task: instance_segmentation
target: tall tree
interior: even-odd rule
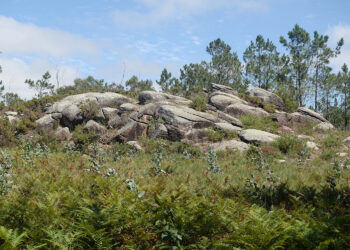
[[[288,32],[289,41],[282,36],[280,37],[280,41],[283,46],[289,51],[290,63],[290,67],[295,86],[296,92],[296,99],[301,107],[303,106],[308,83],[309,71],[312,64],[312,49],[310,37],[309,33],[297,24],[296,24],[292,30]]]
[[[42,79],[35,81],[30,79],[26,79],[25,82],[29,87],[29,88],[33,88],[37,93],[37,96],[40,98],[47,94],[48,92],[46,91],[51,91],[54,89],[54,85],[50,83],[50,80],[51,76],[49,72],[46,72],[42,77]]]
[[[194,64],[184,65],[182,69],[180,69],[180,80],[182,87],[182,91],[186,92],[191,91],[200,91],[204,88],[208,88],[210,83],[214,81],[214,77],[213,76],[209,71],[207,65],[207,63],[203,61],[202,63],[198,64]]]
[[[318,80],[320,87],[320,91],[321,99],[319,102],[317,99],[317,104],[318,110],[320,110],[326,119],[329,119],[332,102],[335,99],[336,95],[336,86],[338,82],[338,80],[337,75],[332,73],[332,68],[327,66],[324,66],[319,68],[318,76]]]
[[[343,109],[344,125],[344,129],[347,129],[348,127],[349,120],[348,111],[350,107],[349,99],[350,93],[350,75],[348,65],[344,64],[341,69],[341,70],[338,75],[338,85],[337,87],[342,96],[343,101],[341,105]]]
[[[237,53],[231,51],[231,47],[219,38],[214,41],[210,42],[206,49],[211,56],[211,61],[208,65],[208,70],[212,75],[215,82],[219,84],[228,85],[236,89],[242,88],[242,65],[238,57]]]
[[[137,76],[133,76],[128,80],[127,80],[125,84],[129,89],[128,91],[130,95],[135,97],[137,96],[139,92],[147,90],[154,90],[153,87],[153,82],[150,80],[139,80]]]
[[[175,94],[179,94],[181,91],[182,90],[181,85],[178,79],[172,76],[171,72],[168,72],[167,69],[164,68],[161,74],[160,79],[160,80],[155,82],[160,86],[163,92],[169,92]]]
[[[329,39],[327,35],[321,35],[315,30],[313,39],[311,44],[313,63],[314,75],[313,73],[312,81],[314,89],[314,108],[317,113],[318,109],[318,94],[320,81],[319,76],[320,71],[322,67],[324,67],[330,63],[330,58],[335,57],[340,54],[340,50],[344,43],[343,38],[340,39],[337,44],[337,47],[334,49],[329,48],[327,44],[328,40]]]
[[[243,59],[245,63],[245,73],[250,82],[254,85],[264,89],[269,90],[272,84],[275,80],[280,69],[280,63],[279,54],[276,47],[269,39],[265,40],[262,35],[258,35],[254,43],[252,40],[249,46],[245,51],[243,55]]]
[[[338,85],[337,87],[342,96],[343,101],[341,105],[343,109],[344,126],[344,130],[348,128],[348,122],[349,118],[348,115],[348,111],[350,107],[349,99],[350,95],[350,75],[348,67],[345,63],[341,69],[341,70],[338,75]]]

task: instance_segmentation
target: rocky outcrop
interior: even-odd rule
[[[54,114],[49,114],[42,117],[36,121],[36,127],[37,131],[50,131],[54,130],[58,127],[60,119],[62,118],[62,114],[58,113],[52,113]]]
[[[83,122],[86,117],[84,117],[83,106],[86,105],[87,111],[91,112],[92,109],[96,109],[96,118],[99,119],[104,118],[103,113],[101,109],[105,107],[118,107],[124,103],[133,103],[132,99],[126,97],[122,95],[115,93],[108,92],[104,93],[96,93],[93,92],[89,93],[74,95],[63,98],[61,101],[55,103],[50,107],[48,109],[46,113],[50,114],[55,113],[60,113],[62,116],[60,123],[71,128],[78,124]],[[93,116],[88,118],[94,118]]]
[[[148,102],[158,102],[167,101],[176,104],[188,105],[192,102],[191,101],[185,98],[177,96],[159,92],[153,91],[144,91],[139,94],[139,102],[140,104],[144,104]]]
[[[65,141],[70,139],[71,135],[68,127],[64,127],[66,128],[58,128],[56,132],[55,131],[55,136],[56,140],[61,141]]]
[[[256,97],[257,97],[263,102],[269,103],[274,105],[278,110],[285,110],[285,105],[283,101],[280,97],[273,93],[260,88],[254,88],[248,91],[249,95]]]
[[[74,129],[76,125],[87,121],[83,131],[94,133],[100,137],[99,143],[110,143],[114,141],[127,142],[134,142],[139,141],[140,137],[147,136],[151,138],[160,138],[173,141],[180,141],[190,144],[208,146],[211,129],[229,131],[239,134],[241,141],[237,140],[224,141],[212,144],[213,150],[235,150],[242,151],[248,148],[248,143],[255,144],[269,143],[275,140],[280,136],[263,131],[252,129],[242,130],[242,124],[239,118],[244,115],[255,115],[261,117],[271,115],[264,110],[249,104],[237,96],[237,92],[227,86],[212,84],[207,94],[209,102],[208,109],[204,112],[197,111],[189,107],[191,101],[185,98],[164,93],[160,93],[153,91],[142,91],[139,96],[139,104],[135,104],[132,99],[115,93],[89,93],[71,96],[65,98],[47,107],[46,115],[36,121],[38,130],[57,130],[55,134],[57,140],[68,140],[70,136],[70,129]],[[310,110],[300,107],[297,112],[289,113],[278,110],[274,113],[275,120],[281,123],[279,134],[294,133],[288,126],[293,123],[304,123],[312,121],[318,123],[315,129],[327,129],[332,126],[320,115]],[[283,103],[275,94],[254,87],[249,93],[265,102],[274,104],[277,109],[284,109]],[[108,124],[107,128],[101,124]],[[60,129],[60,125],[66,127]],[[310,138],[305,139],[310,142]]]
[[[329,131],[327,130],[334,129],[334,127],[331,123],[327,122],[322,122],[318,124],[313,128],[316,130]]]
[[[222,92],[213,92],[209,97],[209,103],[218,109],[224,111],[229,105],[234,104],[240,103],[241,104],[248,104],[247,102],[241,99],[237,96],[230,94]]]
[[[83,129],[84,130],[88,132],[93,133],[99,135],[101,135],[105,133],[106,132],[106,128],[102,125],[101,125],[95,121],[93,120],[91,120],[87,122]]]
[[[348,137],[343,140],[344,147],[345,146],[347,146],[345,147],[350,148],[350,136]]]
[[[212,92],[218,92],[216,91],[229,94],[237,96],[238,94],[239,93],[231,88],[231,87],[224,85],[212,83],[209,88],[209,91]]]
[[[210,145],[211,149],[216,152],[217,151],[227,151],[225,150],[234,151],[239,151],[241,152],[249,149],[249,145],[248,144],[241,141],[233,140],[228,140],[230,141],[225,141],[214,143]]]
[[[22,120],[18,117],[18,113],[13,111],[9,111],[5,112],[5,117],[7,117],[9,121],[12,126],[16,126],[19,121]]]
[[[240,120],[232,116],[220,111],[218,111],[216,112],[219,118],[233,125],[238,127],[242,127],[242,124]]]
[[[225,110],[226,113],[235,117],[239,117],[243,115],[256,115],[261,117],[269,115],[266,111],[260,108],[239,103],[235,103],[237,104],[232,104],[228,106]]]
[[[214,127],[218,129],[234,132],[240,131],[243,129],[240,127],[238,127],[228,123],[221,122],[219,123],[215,123]]]
[[[297,112],[305,116],[311,120],[317,123],[324,122],[328,122],[323,116],[311,110],[304,107],[299,107],[297,110]]]
[[[315,123],[319,123],[324,122],[329,123],[326,119],[319,114],[309,109],[303,108],[298,108],[297,112],[292,113],[282,112],[278,112],[280,111],[275,112],[273,116],[278,122],[290,124],[297,123],[301,124],[311,122]]]
[[[141,145],[136,141],[130,141],[128,142],[127,143],[127,144],[133,147],[138,151],[141,151],[142,149]]]
[[[239,134],[240,139],[246,142],[251,143],[258,145],[263,144],[270,143],[274,141],[279,138],[279,136],[271,133],[259,130],[253,129],[249,129],[245,130],[242,130]]]

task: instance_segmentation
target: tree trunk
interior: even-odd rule
[[[316,69],[315,84],[314,82],[315,86],[315,109],[316,113],[318,110],[317,99],[318,95],[317,97],[318,91],[318,68]]]

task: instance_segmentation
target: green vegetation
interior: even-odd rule
[[[346,162],[332,162],[316,160],[309,162],[304,160],[298,165],[281,165],[267,154],[272,149],[252,147],[245,153],[216,154],[212,151],[206,156],[184,144],[144,138],[142,142],[143,151],[138,152],[132,147],[117,143],[112,147],[101,148],[96,143],[84,151],[79,151],[63,145],[56,149],[40,144],[28,144],[2,151],[0,155],[0,199],[0,246],[5,249],[23,249],[28,248],[47,249],[82,248],[86,249],[145,248],[187,248],[214,249],[251,248],[311,249],[324,247],[336,249],[347,249],[350,243],[347,221],[350,210],[349,191],[346,180],[350,175]]]
[[[208,133],[209,141],[214,142],[218,142],[224,140],[224,139],[229,140],[235,138],[237,138],[237,133],[236,131],[232,131],[220,129],[208,129]]]
[[[261,117],[254,115],[243,115],[245,116],[241,116],[240,119],[242,123],[244,129],[256,129],[272,133],[277,133],[277,131],[280,125],[277,122],[273,121],[272,117],[270,116]]]
[[[190,103],[190,107],[198,111],[202,111],[200,112],[206,111],[208,107],[207,108],[208,101],[206,97],[204,96],[199,96],[199,95],[192,98],[192,102]]]

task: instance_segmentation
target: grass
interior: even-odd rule
[[[260,248],[314,248],[324,246],[345,248],[349,247],[348,228],[338,220],[346,220],[350,204],[343,200],[339,201],[330,194],[325,196],[324,192],[336,192],[336,197],[346,197],[347,178],[350,178],[349,170],[343,170],[340,177],[335,179],[336,189],[330,189],[327,181],[333,168],[328,162],[321,159],[311,160],[304,159],[300,164],[296,164],[296,158],[287,154],[287,164],[279,164],[276,160],[276,148],[269,146],[262,146],[261,152],[265,165],[279,179],[276,183],[268,181],[266,170],[257,170],[256,162],[251,160],[259,149],[247,153],[231,152],[222,152],[216,156],[221,171],[217,174],[207,172],[208,158],[197,149],[179,142],[175,143],[144,138],[142,141],[143,151],[138,152],[122,144],[116,144],[111,147],[81,152],[63,148],[63,145],[51,150],[43,146],[14,147],[2,154],[0,163],[2,167],[10,166],[8,171],[11,176],[10,188],[0,196],[0,245],[8,249],[20,249],[37,247],[39,249],[102,249],[199,248],[205,249]],[[154,164],[152,160],[161,144],[163,148],[160,164],[165,173],[155,176],[149,173]],[[255,188],[246,185],[248,179],[256,184]],[[89,171],[93,162],[99,171]],[[108,175],[111,168],[115,174]]]
[[[276,122],[272,120],[274,119],[270,116],[261,117],[254,115],[245,115],[240,117],[243,127],[243,129],[256,129],[272,133],[277,133],[278,129],[281,126]]]

